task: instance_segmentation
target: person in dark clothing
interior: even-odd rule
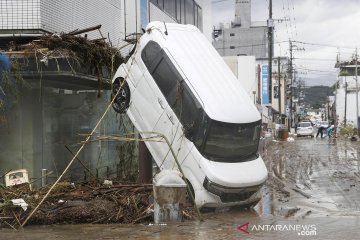
[[[321,125],[318,129],[316,137],[317,138],[319,134],[321,134],[321,138],[323,138],[323,130],[326,129],[328,129],[322,126]]]

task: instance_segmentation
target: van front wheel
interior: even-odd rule
[[[112,92],[111,99],[113,99],[115,95],[115,99],[112,104],[113,109],[118,113],[125,113],[129,106],[130,102],[130,89],[127,82],[122,78],[117,78],[114,82],[112,88]]]

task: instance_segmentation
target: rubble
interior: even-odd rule
[[[130,224],[133,223],[150,223],[153,219],[153,188],[152,184],[135,184],[115,183],[113,180],[113,185],[105,185],[98,182],[79,183],[75,184],[68,182],[61,182],[56,185],[52,192],[47,198],[41,206],[29,220],[28,224],[69,224],[92,223],[99,223],[103,224],[116,223]],[[50,187],[48,186],[39,190],[35,191],[22,187],[5,187],[0,185],[0,227],[11,227],[15,229],[28,217],[32,209],[39,203]],[[11,202],[15,199],[22,199],[21,203],[25,202],[28,206],[25,212],[21,206],[16,206]],[[183,214],[188,219],[193,217],[195,213],[192,208],[185,208]]]

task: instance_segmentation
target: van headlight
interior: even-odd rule
[[[205,179],[203,183],[204,188],[211,193],[212,193],[218,196],[222,196],[221,195],[224,191],[223,192],[223,188],[220,187],[216,184],[212,182],[206,177],[205,178]]]

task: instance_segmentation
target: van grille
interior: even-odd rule
[[[236,202],[248,200],[251,197],[257,192],[258,192],[263,184],[253,186],[243,187],[235,188],[237,187],[225,187],[210,181],[206,176],[203,183],[204,188],[208,191],[220,197],[221,201],[225,203],[232,202]]]
[[[233,202],[244,201],[248,199],[254,194],[257,192],[255,191],[249,191],[251,192],[234,193],[225,193],[221,194],[220,198],[222,202],[226,203],[229,202]]]

